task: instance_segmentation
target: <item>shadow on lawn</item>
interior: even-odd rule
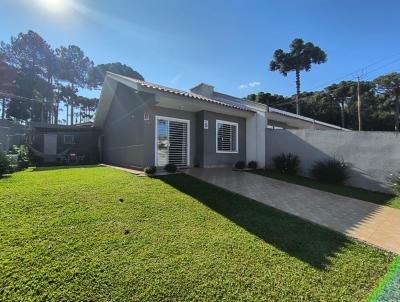
[[[166,183],[180,191],[193,197],[211,209],[227,218],[247,231],[284,252],[320,270],[324,270],[330,263],[330,257],[334,257],[337,252],[346,247],[351,241],[344,236],[328,229],[306,221],[268,206],[204,182],[188,175],[179,174],[167,176],[160,178]]]

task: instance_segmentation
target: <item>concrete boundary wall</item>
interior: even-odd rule
[[[389,175],[394,172],[400,172],[400,135],[393,132],[369,132],[365,131],[361,132],[352,131],[348,132],[332,130],[333,131],[305,130],[266,130],[266,160],[267,166],[271,166],[273,157],[281,153],[292,153],[298,155],[301,161],[301,174],[308,176],[308,171],[315,161],[333,158],[343,159],[349,166],[351,176],[348,182],[349,185],[375,191],[390,192],[387,182]]]

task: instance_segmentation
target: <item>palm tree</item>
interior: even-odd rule
[[[322,49],[310,42],[306,43],[302,39],[296,38],[291,43],[289,46],[290,50],[288,53],[284,52],[282,49],[278,49],[274,52],[273,59],[270,63],[270,71],[278,71],[286,77],[288,72],[295,71],[296,75],[296,113],[300,114],[299,100],[300,96],[300,72],[304,70],[309,72],[312,64],[318,64],[325,63],[327,59],[327,55]]]

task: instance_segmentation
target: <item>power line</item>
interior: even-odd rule
[[[0,95],[4,97],[14,98],[18,99],[22,101],[33,101],[41,103],[45,103],[45,101],[37,99],[34,99],[17,95],[15,95],[15,94],[0,90]]]
[[[326,82],[317,86],[312,87],[311,89],[307,89],[306,91],[311,91],[324,86],[328,86],[330,83],[339,81],[349,76],[353,76],[358,73],[363,71],[370,67],[371,67],[387,60],[391,58],[396,57],[400,55],[400,52],[395,54],[388,56],[385,57],[376,61],[361,68],[359,68],[352,72],[342,76],[334,79],[328,82]],[[369,72],[364,73],[366,74],[370,73],[395,63],[400,60],[400,58],[397,59],[392,61],[388,63]]]

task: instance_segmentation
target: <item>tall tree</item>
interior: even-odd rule
[[[89,86],[88,77],[88,73],[93,67],[93,63],[84,53],[79,47],[74,45],[71,45],[67,47],[61,46],[56,52],[59,58],[60,66],[60,78],[70,84],[72,91],[75,91],[79,88],[84,88]],[[70,124],[73,125],[74,123],[74,108],[76,105],[76,98],[74,94],[70,94],[73,98],[69,99],[68,103],[70,107]]]
[[[9,100],[10,99],[10,95],[13,91],[15,87],[15,83],[17,71],[6,63],[5,64],[4,59],[1,55],[0,58],[0,88],[1,112],[1,117],[3,120],[6,116],[6,104]]]
[[[326,62],[327,58],[326,53],[319,47],[310,42],[306,43],[301,39],[297,38],[291,42],[289,46],[290,50],[289,52],[285,52],[281,49],[278,49],[274,52],[273,59],[270,63],[270,71],[278,71],[285,76],[291,71],[295,71],[296,77],[296,113],[300,115],[300,107],[299,103],[300,95],[300,72],[304,70],[308,72],[311,68],[312,64],[320,64]]]
[[[100,87],[103,83],[107,71],[117,74],[125,76],[144,81],[144,79],[142,75],[128,66],[119,62],[114,63],[102,64],[97,65],[90,70],[88,76],[88,81],[91,87],[94,88]]]
[[[340,115],[341,125],[344,129],[346,127],[345,118],[345,112],[347,107],[350,100],[355,98],[355,91],[356,83],[349,81],[343,81],[338,84],[333,84],[325,88],[324,92],[326,97],[331,99],[335,103],[339,105],[340,109]]]
[[[0,47],[0,53],[4,56],[5,62],[18,71],[16,78],[16,84],[15,93],[26,98],[34,98],[40,101],[30,103],[24,102],[20,99],[11,99],[9,106],[9,114],[17,119],[25,119],[41,120],[43,117],[44,104],[43,100],[49,96],[50,89],[46,81],[46,75],[48,71],[47,61],[52,54],[50,46],[40,35],[31,30],[26,33],[21,33],[16,37],[11,37],[10,43],[1,42]]]
[[[396,132],[399,132],[400,126],[400,73],[393,72],[389,74],[378,77],[373,81],[376,83],[378,91],[387,95],[394,105],[395,127],[394,127]]]

